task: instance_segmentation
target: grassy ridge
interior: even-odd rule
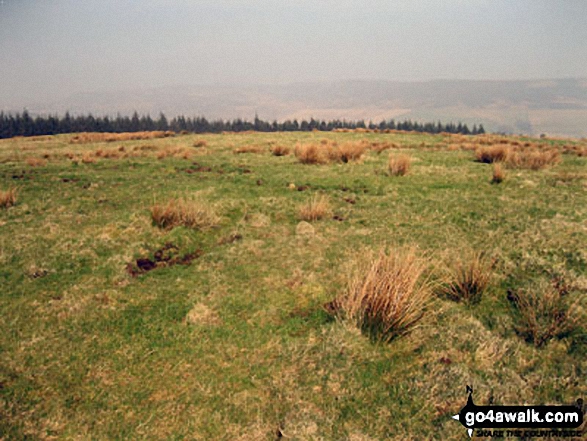
[[[585,307],[587,222],[585,157],[562,155],[562,163],[542,170],[510,169],[500,185],[491,184],[493,165],[476,162],[467,138],[407,134],[345,133],[276,133],[185,136],[111,143],[70,144],[70,136],[0,141],[0,190],[18,187],[16,205],[0,209],[0,437],[13,438],[276,439],[279,433],[292,439],[465,439],[464,429],[449,418],[465,404],[464,385],[474,384],[477,403],[521,404],[564,403],[585,395],[585,330],[537,348],[516,334],[516,317],[506,292],[529,287],[537,280],[565,277]],[[351,264],[366,250],[413,245],[431,257],[433,274],[467,250],[484,251],[497,259],[493,281],[479,302],[472,305],[437,298],[435,311],[416,330],[388,344],[375,344],[351,326],[333,319],[322,306],[344,292]],[[391,142],[412,158],[406,176],[389,176],[387,152],[367,151],[360,161],[302,165],[294,155],[273,156],[271,146],[322,145],[324,138],[332,142]],[[176,198],[193,198],[210,203],[220,218],[217,226],[203,231],[182,226],[162,230],[152,223],[150,208]],[[331,216],[311,223],[314,233],[296,234],[300,207],[322,194],[328,197]],[[134,275],[128,269],[142,258],[156,263],[158,251],[176,258],[201,251],[190,264],[168,264]]]

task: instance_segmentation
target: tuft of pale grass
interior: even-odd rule
[[[539,170],[558,164],[560,161],[560,153],[557,149],[545,150],[530,149],[528,150],[519,150],[513,153],[508,159],[508,164],[515,168],[519,168],[535,170]]]
[[[475,304],[480,302],[483,294],[491,282],[494,263],[484,252],[468,252],[463,256],[453,261],[447,269],[447,281],[441,288],[441,293],[446,297],[456,302],[464,301],[468,303]]]
[[[334,153],[331,155],[331,159],[345,163],[353,161],[358,161],[362,156],[367,149],[368,148],[368,144],[364,142],[347,142],[340,145],[334,147],[330,150]]]
[[[233,153],[238,154],[245,154],[252,153],[256,154],[261,153],[265,150],[260,146],[256,145],[245,145],[247,146],[242,146],[237,148],[233,150]]]
[[[206,147],[208,146],[208,142],[207,141],[203,139],[198,139],[200,140],[196,140],[193,144],[193,147],[199,148],[202,147]]]
[[[325,151],[326,149],[317,144],[302,144],[298,143],[295,148],[294,153],[299,162],[303,164],[324,164],[328,162],[328,158]]]
[[[346,293],[336,301],[336,312],[343,320],[347,320],[376,340],[388,342],[411,331],[423,319],[432,300],[432,291],[429,281],[424,275],[428,267],[428,260],[417,256],[415,248],[386,252],[382,251],[374,258],[366,260],[364,255],[357,257],[359,272],[348,281]]]
[[[565,289],[566,285],[554,283],[547,285],[542,283],[527,289],[522,289],[508,292],[508,299],[512,305],[515,313],[514,320],[516,333],[530,343],[537,347],[543,347],[551,340],[555,338],[564,338],[577,329],[583,321],[580,313],[579,300],[571,301],[569,292]]]
[[[314,221],[322,219],[330,214],[331,208],[329,200],[327,196],[321,195],[315,195],[306,203],[300,206],[298,210],[298,216],[300,220],[309,221]]]
[[[159,227],[165,229],[170,229],[179,226],[184,226],[190,228],[203,230],[211,228],[218,225],[219,219],[214,210],[211,206],[201,201],[195,200],[189,200],[180,198],[170,200],[165,204],[154,204],[150,209],[153,222]]]
[[[404,176],[409,172],[411,164],[411,157],[404,154],[398,155],[390,155],[388,165],[388,169],[390,174],[394,176]]]
[[[497,162],[493,164],[493,172],[492,179],[491,183],[498,184],[504,181],[505,177],[505,171],[501,163]]]
[[[0,190],[0,208],[8,208],[15,205],[17,200],[17,194],[18,192],[16,188],[12,187],[6,190]]]
[[[175,136],[175,133],[171,131],[152,131],[148,132],[136,132],[114,133],[103,133],[87,132],[76,134],[70,139],[70,143],[75,144],[80,144],[102,142],[114,142],[136,140],[142,140],[162,138]]]
[[[82,163],[87,164],[94,163],[96,162],[96,158],[89,152],[85,152],[81,159],[81,161]]]
[[[25,160],[26,164],[32,167],[41,167],[47,165],[47,161],[43,159],[34,157],[27,157]]]
[[[271,151],[272,155],[277,156],[286,156],[290,154],[290,148],[286,146],[280,145],[276,145],[271,148]]]
[[[498,144],[497,145],[481,146],[475,149],[475,157],[478,162],[485,163],[503,162],[507,160],[511,153],[511,149],[508,145]]]

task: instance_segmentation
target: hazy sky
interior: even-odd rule
[[[351,79],[418,80],[441,79],[510,79],[587,77],[587,1],[581,0],[279,0],[0,0],[0,108],[75,92],[210,83],[279,83]]]

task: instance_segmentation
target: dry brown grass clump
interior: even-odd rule
[[[290,151],[290,148],[286,146],[280,145],[276,145],[271,148],[271,153],[275,156],[285,156],[289,155]]]
[[[208,146],[208,142],[206,140],[202,139],[198,140],[197,140],[193,143],[193,147],[199,148],[200,147],[206,147]]]
[[[99,149],[94,152],[94,156],[98,158],[111,159],[119,159],[122,155],[120,150],[115,149],[111,149],[103,150],[104,149]]]
[[[331,208],[328,197],[323,195],[315,195],[305,204],[299,207],[298,212],[298,216],[300,220],[309,221],[314,221],[322,219],[330,214]]]
[[[388,165],[388,169],[390,174],[394,176],[404,176],[409,172],[411,164],[411,157],[402,153],[401,155],[390,155]]]
[[[112,133],[102,133],[86,132],[75,135],[71,138],[70,143],[75,144],[80,144],[100,142],[111,142],[135,140],[140,140],[162,138],[175,136],[175,133],[171,131],[147,131],[145,132]]]
[[[47,165],[47,161],[41,158],[31,157],[27,157],[25,160],[26,164],[32,167],[40,167],[45,166]]]
[[[360,256],[359,273],[349,280],[345,295],[336,301],[336,312],[343,320],[348,320],[364,332],[368,333],[373,339],[387,342],[410,331],[422,320],[432,299],[432,292],[430,284],[424,273],[428,266],[428,261],[417,256],[414,248],[406,250],[394,251],[388,254],[382,251],[374,258],[366,260],[364,256]]]
[[[184,159],[188,159],[192,156],[192,152],[184,147],[170,147],[158,152],[156,156],[159,160],[171,157],[179,157]]]
[[[456,302],[479,303],[491,280],[494,263],[484,252],[467,252],[462,258],[458,259],[451,264],[447,270],[447,281],[441,288],[441,293],[446,297]]]
[[[367,149],[369,144],[365,142],[347,142],[340,145],[333,146],[328,149],[329,153],[328,153],[331,160],[340,162],[347,163],[351,161],[358,161],[362,156]]]
[[[295,148],[294,153],[298,161],[304,164],[324,164],[328,162],[328,158],[324,148],[317,144],[300,144],[298,143]]]
[[[86,164],[95,163],[96,161],[95,157],[89,152],[85,152],[81,159],[82,164],[83,163]]]
[[[8,208],[15,205],[17,200],[17,194],[18,192],[16,188],[12,187],[7,190],[0,190],[0,208]]]
[[[582,321],[578,300],[571,301],[567,285],[554,282],[548,285],[541,284],[527,289],[522,289],[508,292],[508,298],[515,310],[515,327],[516,333],[537,347],[541,347],[547,344],[550,340],[567,336],[577,329]]]
[[[237,148],[233,150],[233,153],[238,154],[243,154],[252,153],[256,154],[261,153],[265,150],[260,146],[256,145],[245,145],[247,146],[242,146]]]
[[[379,154],[386,150],[391,149],[397,149],[401,147],[397,144],[390,142],[373,142],[371,145],[371,150],[372,150],[378,154]]]
[[[166,204],[156,204],[151,207],[151,216],[154,223],[160,228],[169,229],[179,226],[184,226],[190,228],[204,230],[218,225],[219,219],[214,210],[211,206],[201,201],[178,198],[169,200]]]
[[[329,162],[341,162],[346,163],[359,160],[369,147],[369,143],[365,141],[347,142],[340,145],[323,138],[319,143],[302,144],[298,143],[295,148],[294,152],[296,157],[301,163],[308,164],[325,164]]]
[[[512,153],[507,160],[508,165],[517,168],[521,168],[534,170],[538,170],[558,164],[560,161],[560,152],[555,149],[544,150],[532,149],[530,150],[518,150]]]
[[[507,160],[511,152],[511,148],[507,146],[502,144],[494,145],[484,146],[478,147],[475,151],[475,157],[478,162],[486,163],[503,162]]]
[[[493,164],[493,168],[492,183],[497,184],[502,183],[505,178],[505,171],[501,163],[497,162]]]

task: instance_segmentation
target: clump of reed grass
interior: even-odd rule
[[[560,161],[560,152],[555,149],[544,150],[532,149],[527,150],[518,150],[512,153],[508,159],[507,164],[515,168],[519,168],[535,170],[539,170],[558,164]]]
[[[566,284],[557,283],[553,280],[550,284],[546,284],[544,280],[528,288],[508,292],[508,299],[513,307],[515,332],[527,341],[537,347],[542,347],[555,338],[563,338],[575,332],[584,320],[580,313],[579,298],[573,300]]]
[[[256,154],[261,153],[265,150],[260,146],[256,145],[245,145],[247,146],[242,146],[237,148],[233,150],[233,153],[238,154],[245,154],[252,153]]]
[[[406,175],[409,171],[411,166],[411,157],[404,154],[398,155],[390,155],[388,163],[388,170],[391,175],[396,176],[402,176]]]
[[[480,302],[484,293],[491,282],[495,262],[491,259],[483,252],[466,252],[463,256],[454,260],[448,265],[447,272],[446,282],[440,289],[442,295],[447,298],[456,302],[464,302],[475,304]]]
[[[498,184],[504,181],[505,177],[505,171],[502,165],[502,163],[497,162],[493,164],[493,171],[491,183]]]
[[[271,151],[272,155],[277,156],[286,156],[290,154],[290,148],[286,146],[280,145],[279,144],[271,147]]]
[[[478,162],[484,163],[488,163],[503,162],[507,160],[511,153],[511,149],[509,146],[502,144],[496,144],[498,145],[481,146],[475,149],[475,157]]]
[[[298,216],[300,220],[309,221],[314,221],[322,219],[329,215],[331,212],[331,208],[329,200],[327,196],[321,195],[315,195],[306,203],[300,206],[298,210]]]
[[[432,300],[432,290],[429,281],[425,276],[429,261],[418,256],[414,248],[388,252],[380,251],[377,256],[366,259],[364,255],[359,256],[358,272],[348,280],[347,288],[344,295],[333,302],[335,314],[353,324],[375,340],[387,342],[407,333],[419,324],[427,312]]]
[[[109,133],[104,133],[86,132],[75,135],[70,139],[70,143],[75,144],[80,144],[100,142],[113,142],[135,140],[140,140],[162,138],[175,136],[175,133],[171,131],[144,131],[142,132]]]
[[[0,208],[8,208],[15,205],[17,200],[17,195],[18,191],[15,187],[11,187],[6,190],[0,190]]]
[[[153,222],[159,227],[165,229],[170,229],[179,226],[184,226],[190,228],[204,230],[217,226],[219,222],[219,218],[212,207],[208,204],[202,201],[196,200],[190,200],[182,198],[170,199],[166,204],[154,204],[150,209]]]
[[[328,162],[328,158],[325,153],[325,149],[319,145],[311,143],[312,144],[302,144],[298,143],[295,148],[294,153],[299,162],[306,164],[324,164]]]
[[[199,148],[202,147],[206,147],[208,146],[208,142],[207,141],[203,139],[198,139],[200,140],[196,140],[193,144],[193,147]]]
[[[25,160],[26,164],[32,167],[43,167],[43,166],[47,165],[47,161],[45,159],[34,157],[27,157]]]

